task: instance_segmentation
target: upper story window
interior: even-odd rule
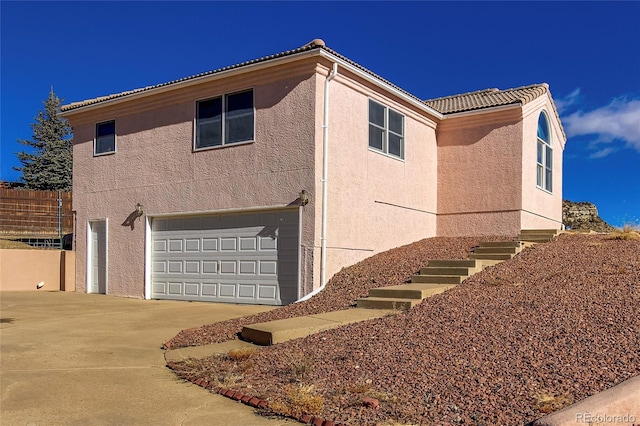
[[[94,155],[96,156],[115,152],[116,146],[116,141],[115,120],[108,121],[96,124],[96,132],[94,144]]]
[[[549,124],[546,113],[544,111],[540,113],[537,129],[537,178],[536,182],[538,187],[550,192],[552,192],[553,151],[552,147]]]
[[[369,100],[369,147],[398,158],[404,159],[404,116],[401,114],[387,107],[372,100]]]
[[[254,108],[253,89],[196,102],[196,117],[194,150],[244,142],[254,141]]]

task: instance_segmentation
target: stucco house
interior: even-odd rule
[[[329,48],[319,38],[303,47],[174,81],[63,106],[62,113],[74,127],[73,203],[76,214],[76,287],[81,291],[145,298],[272,304],[288,304],[316,290],[341,268],[388,249],[432,236],[517,234],[521,229],[562,227],[562,157],[566,137],[546,83],[504,90],[492,89],[424,101]]]

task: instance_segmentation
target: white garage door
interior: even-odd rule
[[[152,257],[151,298],[164,299],[277,305],[292,303],[298,298],[299,262],[299,218],[297,209],[184,217],[156,218],[152,220]]]

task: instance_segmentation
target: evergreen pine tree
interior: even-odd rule
[[[52,87],[47,100],[43,102],[45,108],[39,112],[31,126],[33,133],[32,140],[18,139],[18,143],[32,147],[31,153],[23,151],[16,154],[23,166],[13,168],[22,172],[21,180],[25,183],[25,189],[72,191],[72,130],[67,120],[58,116],[62,100],[55,95]]]

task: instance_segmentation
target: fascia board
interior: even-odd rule
[[[496,112],[513,109],[522,108],[522,104],[518,103],[513,104],[505,105],[487,108],[482,108],[474,110],[454,113],[444,115],[443,120],[451,119],[468,116],[478,115]]]
[[[256,63],[197,77],[183,81],[145,90],[143,89],[139,92],[133,93],[119,97],[94,103],[84,106],[61,112],[57,115],[65,117],[97,109],[147,97],[203,83],[239,75],[296,61],[309,57],[318,55],[318,50],[311,50],[290,55],[285,57],[273,59],[262,62]]]

